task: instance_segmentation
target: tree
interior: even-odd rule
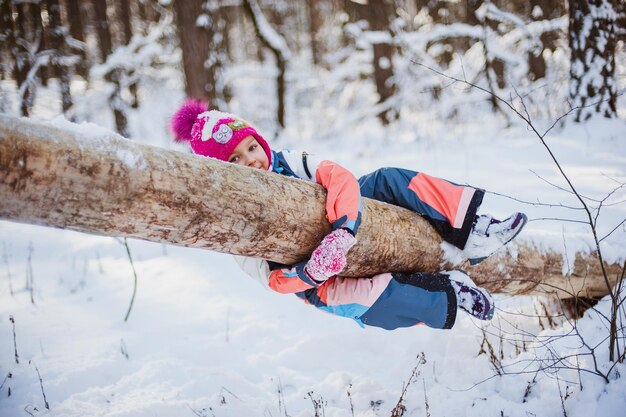
[[[608,118],[617,117],[616,108],[617,90],[615,80],[615,53],[616,43],[615,28],[616,14],[612,4],[609,0],[569,0],[569,43],[571,51],[570,82],[570,98],[573,106],[576,110],[576,122],[588,119],[595,114],[600,114]]]
[[[125,114],[125,105],[121,96],[121,71],[113,67],[105,76],[105,79],[113,84],[113,91],[109,98],[109,103],[113,111],[117,131],[124,136],[128,137],[127,126],[127,120]],[[106,0],[93,0],[96,22],[96,30],[98,37],[101,59],[102,64],[106,62],[113,49],[111,34],[107,12],[107,4]]]
[[[198,156],[135,143],[113,134],[85,137],[84,131],[58,128],[47,124],[0,115],[0,218],[111,236],[122,236],[264,258],[287,264],[306,258],[331,228],[325,217],[325,190],[319,185]],[[440,237],[426,221],[412,211],[365,198],[358,242],[349,254],[345,276],[367,276],[386,271],[440,272],[443,261]],[[516,260],[506,254],[494,256],[475,267],[464,265],[476,282],[495,292],[536,295],[553,293],[564,298],[575,296],[600,296],[608,293],[607,284],[601,276],[598,260],[591,255],[577,254],[573,274],[567,277],[562,276],[562,255],[554,253],[542,254],[531,247],[519,247]],[[610,282],[613,286],[621,273],[620,264],[607,265]],[[276,195],[285,196],[277,201]]]
[[[14,70],[14,77],[17,83],[19,93],[20,111],[23,116],[28,116],[34,100],[36,85],[35,77],[39,63],[35,58],[41,39],[41,31],[38,39],[34,30],[29,30],[33,25],[29,25],[32,15],[28,13],[30,4],[23,2],[15,3],[16,21],[15,19],[14,43],[12,46],[12,56],[15,63]]]
[[[62,110],[65,114],[73,105],[70,88],[72,69],[69,65],[64,65],[63,60],[67,54],[66,40],[67,30],[62,23],[61,16],[61,8],[58,0],[46,0],[46,4],[49,18],[49,21],[47,29],[49,33],[50,47],[53,52],[50,61],[53,76],[58,79],[61,91],[62,100]]]
[[[116,5],[117,16],[120,22],[122,30],[121,32],[123,45],[129,45],[133,35],[131,20],[131,15],[130,0],[117,0]],[[138,85],[137,80],[132,80],[128,86],[128,89],[132,98],[131,107],[134,108],[139,108],[138,89]],[[129,74],[125,74],[126,78],[133,78],[132,70]]]
[[[616,36],[618,40],[626,41],[626,2],[619,0],[613,0],[615,10],[617,14],[616,21]]]
[[[541,44],[528,52],[529,75],[532,80],[536,80],[545,77],[547,68],[543,53],[546,50],[555,51],[557,40],[559,35],[554,32],[547,32],[540,35]],[[530,0],[528,13],[531,20],[553,19],[563,15],[565,12],[565,3],[559,0]]]
[[[318,38],[319,36],[319,31],[321,26],[320,1],[310,1],[306,2],[309,20],[309,28],[310,46],[313,64],[317,66],[322,62],[322,46]]]
[[[277,98],[277,121],[281,127],[285,127],[285,103],[286,85],[285,76],[287,69],[287,63],[290,57],[290,51],[284,38],[275,30],[271,26],[267,21],[257,1],[255,0],[244,0],[244,6],[254,25],[256,34],[265,46],[271,50],[275,57],[278,70],[278,74],[276,82]]]
[[[15,41],[13,19],[13,8],[10,0],[0,0],[0,61],[1,59],[0,74],[3,80],[9,78],[13,75],[14,67],[14,60],[11,59],[12,51],[15,46]]]
[[[391,41],[392,34],[389,32],[390,18],[393,14],[393,2],[386,0],[369,0],[367,18],[371,31],[387,32],[388,38],[379,42],[373,44],[373,55],[374,79],[379,97],[379,103],[382,103],[392,97],[395,92],[395,86],[393,82],[393,65],[394,47]],[[377,115],[385,126],[390,122],[389,109],[385,109]]]
[[[72,39],[72,53],[79,55],[79,61],[76,67],[77,73],[85,79],[88,79],[89,66],[87,61],[87,57],[84,26],[83,13],[79,0],[64,0],[66,11],[67,20],[69,24],[69,32]]]
[[[187,96],[192,97],[206,99],[210,101],[215,98],[214,90],[215,80],[210,72],[206,70],[205,63],[212,52],[206,25],[197,23],[200,17],[204,12],[204,0],[174,0],[174,8],[178,35],[182,52],[183,70],[185,77],[185,92]]]

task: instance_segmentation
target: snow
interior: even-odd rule
[[[491,323],[481,323],[460,312],[456,326],[449,332],[420,327],[391,331],[360,327],[352,321],[322,313],[293,297],[268,291],[244,275],[229,255],[134,240],[128,240],[138,278],[138,292],[128,322],[124,322],[133,289],[133,272],[124,247],[117,239],[1,221],[0,234],[0,416],[39,415],[64,416],[299,416],[358,417],[390,416],[404,389],[405,416],[622,416],[626,407],[625,365],[609,362],[606,317],[611,313],[608,297],[574,323],[557,314],[554,300],[496,294],[497,313]],[[430,72],[411,78],[415,65],[392,62],[398,71],[401,118],[385,128],[377,121],[375,87],[359,79],[372,63],[368,54],[346,51],[332,72],[314,71],[293,58],[289,81],[287,128],[278,133],[272,120],[274,67],[255,64],[234,67],[226,76],[235,94],[229,110],[254,123],[274,146],[305,150],[335,160],[359,176],[383,166],[397,166],[488,189],[482,211],[501,218],[521,209],[531,221],[516,241],[505,249],[514,253],[520,241],[562,254],[565,272],[571,268],[576,251],[594,251],[595,245],[580,205],[538,139],[517,117],[505,118],[490,111],[485,97],[457,83],[443,89],[441,103],[434,102],[429,88],[446,83]],[[626,132],[624,96],[618,99],[620,119],[593,118],[582,124],[558,124],[545,139],[574,185],[594,208],[604,199],[596,223],[601,244],[606,261],[623,263],[626,256],[626,190]],[[157,71],[143,69],[140,87],[141,108],[129,110],[129,127],[133,141],[185,152],[185,148],[170,141],[166,121],[183,99],[181,73],[165,66]],[[73,124],[57,116],[60,107],[53,80],[48,89],[40,87],[33,115],[85,139],[85,146],[100,146],[114,124],[106,106],[107,88],[96,79],[88,90],[77,83],[77,117],[90,123]],[[530,110],[539,132],[547,130],[562,111],[555,103],[564,100],[568,87],[556,82],[558,70],[539,94]],[[479,74],[481,64],[464,60],[452,61],[450,74]],[[148,162],[138,153],[110,150],[131,167],[141,167]],[[466,27],[451,25],[450,32],[432,31],[435,37],[459,33],[481,37]],[[625,88],[623,56],[617,61],[618,88]],[[549,61],[560,70],[566,58],[556,51]],[[494,55],[509,53],[508,44],[495,47]],[[141,42],[150,57],[158,50]],[[24,283],[30,276],[34,301]],[[542,25],[563,26],[560,19]],[[4,87],[12,99],[19,93]],[[608,374],[608,384],[596,371]],[[45,409],[43,391],[51,409]],[[468,56],[482,56],[478,49]],[[594,359],[587,346],[595,347]],[[516,40],[528,35],[519,31]]]

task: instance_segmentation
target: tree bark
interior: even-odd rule
[[[70,87],[71,81],[72,68],[62,63],[63,59],[67,54],[66,35],[68,31],[63,25],[61,18],[61,7],[58,0],[46,0],[46,4],[49,18],[48,28],[49,34],[50,47],[53,51],[50,61],[49,67],[51,68],[52,75],[58,79],[61,92],[62,110],[64,114],[70,109],[73,104]]]
[[[290,51],[284,38],[270,26],[262,12],[261,8],[256,0],[243,0],[244,8],[249,15],[253,22],[256,34],[265,46],[271,50],[275,57],[278,70],[278,74],[276,83],[277,95],[277,121],[281,127],[285,128],[285,105],[286,83],[285,76],[287,68],[287,62],[290,56]]]
[[[310,1],[306,3],[309,20],[309,34],[311,54],[313,65],[317,66],[321,64],[322,60],[322,45],[319,41],[319,32],[322,24],[321,20],[320,7],[319,1]]]
[[[121,82],[122,72],[118,69],[113,69],[105,76],[106,80],[112,83],[114,88],[109,99],[109,104],[113,112],[117,131],[119,133],[128,136],[127,130],[128,126],[127,119],[125,113],[125,104],[121,96]],[[110,27],[107,12],[107,0],[93,0],[93,2],[96,18],[96,24],[101,56],[101,62],[105,63],[108,57],[112,52],[112,41]]]
[[[173,4],[176,18],[176,25],[182,53],[183,63],[183,67],[185,78],[185,92],[187,96],[211,101],[214,97],[213,90],[215,86],[215,81],[205,67],[205,62],[211,54],[210,46],[208,41],[209,35],[205,27],[198,26],[197,21],[199,17],[203,12],[203,5],[206,0],[175,0]]]
[[[616,18],[616,36],[617,40],[626,41],[626,3],[622,0],[613,0],[614,7],[617,15]]]
[[[116,14],[121,23],[122,31],[122,45],[129,45],[132,39],[133,33],[131,21],[131,14],[130,0],[117,0],[116,5]],[[131,97],[131,102],[130,106],[135,109],[139,107],[138,84],[137,79],[128,85],[127,87]],[[132,79],[135,71],[130,70],[126,76]]]
[[[70,125],[62,129],[48,124],[0,115],[0,218],[18,222],[42,225],[108,236],[121,236],[263,258],[281,263],[290,264],[306,258],[331,228],[325,217],[325,190],[319,185],[198,156],[135,143],[109,132]],[[440,237],[428,223],[413,211],[364,198],[362,220],[356,245],[349,253],[348,266],[342,275],[363,277],[386,271],[412,271],[435,272],[442,270],[443,258]],[[578,253],[573,275],[562,276],[562,255],[554,253],[542,254],[530,246],[520,246],[516,260],[507,254],[494,255],[476,267],[461,265],[478,283],[495,292],[532,295],[554,293],[561,297],[606,295],[608,291],[600,274],[597,258]],[[606,265],[614,284],[620,270],[619,264]]]
[[[104,63],[112,51],[112,42],[110,28],[107,13],[107,4],[106,0],[93,0],[93,3],[96,21],[95,23],[98,40],[98,42],[101,58],[100,62]]]
[[[7,63],[0,62],[0,71],[2,71],[2,80],[11,79],[14,73],[15,69],[14,49],[16,48],[13,19],[13,8],[10,0],[0,0],[0,60],[2,61],[7,60]]]
[[[617,87],[615,77],[615,52],[616,44],[615,27],[616,13],[610,0],[569,0],[569,41],[571,52],[570,79],[570,97],[573,107],[577,108],[576,115],[576,121],[586,120],[595,114],[600,114],[608,118],[616,118]]]
[[[29,16],[26,2],[14,4],[16,14],[14,38],[15,43],[12,49],[12,53],[15,64],[14,69],[14,76],[18,86],[18,89],[23,90],[23,96],[19,97],[20,102],[19,107],[22,116],[28,116],[33,104],[36,87],[35,89],[34,75],[29,76],[32,66],[32,56],[29,50],[32,39],[28,25]]]
[[[373,57],[374,79],[379,98],[379,103],[383,103],[395,94],[395,86],[391,81],[394,75],[393,64],[394,46],[389,42],[373,43]],[[393,4],[388,0],[369,0],[368,5],[368,19],[370,30],[375,31],[387,32],[391,38],[391,35],[389,31],[390,17],[393,13]],[[390,110],[383,110],[377,115],[384,125],[390,124]]]
[[[76,40],[81,42],[83,46],[79,48],[75,47],[71,48],[73,53],[79,55],[80,59],[76,66],[76,73],[86,80],[88,80],[89,66],[87,60],[87,56],[83,22],[83,9],[80,4],[79,0],[65,0],[66,14],[69,25],[69,29],[71,37]]]

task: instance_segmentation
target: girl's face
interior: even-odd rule
[[[263,148],[254,137],[250,135],[243,139],[237,146],[229,157],[228,162],[259,169],[268,170],[269,166],[268,158]]]

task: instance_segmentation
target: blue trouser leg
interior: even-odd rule
[[[360,297],[351,293],[345,298],[340,301],[341,297],[329,292],[334,291],[342,292],[349,288],[354,288],[354,284],[347,281],[359,281],[363,283],[366,278],[342,278],[338,283],[330,281],[317,288],[313,288],[295,294],[320,309],[333,314],[353,319],[361,325],[375,326],[389,330],[423,324],[433,328],[448,329],[454,325],[456,317],[457,306],[456,295],[447,275],[443,274],[415,273],[394,273],[392,274],[381,274],[370,278],[373,286],[380,289],[374,299],[367,296]],[[380,287],[375,284],[376,280],[383,280],[385,287]]]
[[[400,327],[407,327],[419,324],[424,324],[432,328],[451,329],[455,322],[457,309],[456,296],[447,275],[441,274],[417,273],[406,274],[394,273],[392,280],[385,291],[360,319],[365,324],[380,327],[391,330]]]
[[[433,180],[427,182],[419,181],[420,186],[416,186],[419,172],[397,168],[382,168],[360,178],[359,183],[362,196],[400,206],[418,213],[424,217],[438,232],[444,240],[462,249],[467,241],[477,210],[481,203],[484,194],[482,190],[461,186],[447,181],[425,176]],[[465,202],[466,206],[461,213],[461,218],[457,227],[452,226],[455,220],[449,217],[458,211],[459,200],[463,194],[463,190],[470,190],[471,197]],[[419,196],[416,190],[422,191],[423,195]]]

